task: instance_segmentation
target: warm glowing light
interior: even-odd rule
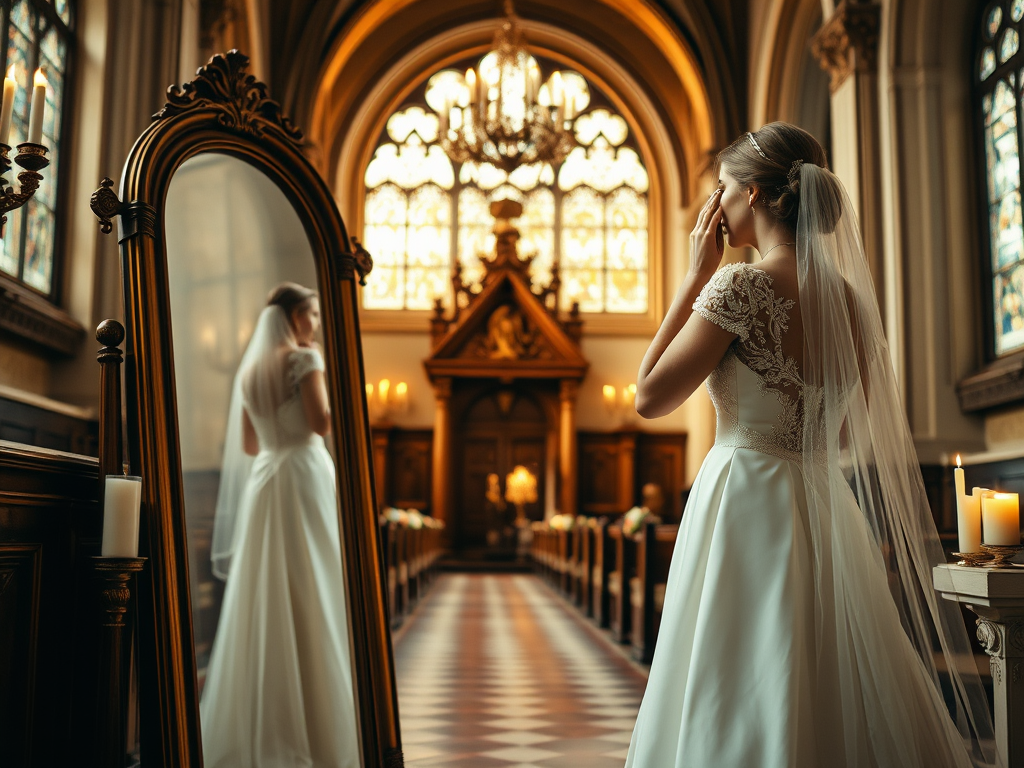
[[[603,386],[603,394],[605,399],[609,401],[614,401],[616,394],[616,388],[612,385],[607,384]]]
[[[46,87],[48,84],[48,82],[42,70],[43,69],[37,69],[34,76],[34,86],[39,87]],[[8,71],[13,71],[13,64],[11,68],[12,69]]]
[[[216,329],[212,326],[205,326],[200,333],[200,340],[202,345],[208,349],[213,349],[216,345]]]
[[[378,390],[379,400],[383,403],[387,402],[391,384],[390,379],[384,378],[378,383]]]
[[[408,385],[404,382],[399,382],[396,386],[396,394],[398,397],[402,397],[406,395],[408,390]]]
[[[372,398],[374,391],[374,385],[371,383],[366,383],[365,387],[367,398]]]
[[[16,80],[16,73],[15,64],[12,63],[7,71],[6,77],[12,80]]]
[[[961,458],[960,454],[956,454],[956,462],[958,469],[961,465]]]

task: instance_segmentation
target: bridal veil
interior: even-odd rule
[[[869,745],[853,737],[835,748],[845,751],[845,765],[868,765],[872,754],[900,755],[908,766],[915,751],[912,734],[929,732],[914,726],[923,711],[949,709],[974,760],[995,764],[992,718],[958,603],[941,600],[932,586],[932,567],[945,562],[891,363],[877,303],[851,203],[837,177],[824,168],[805,162],[799,168],[799,210],[796,240],[800,303],[805,336],[803,369],[805,384],[803,470],[814,562],[816,663],[820,673],[837,679],[821,681],[837,691],[834,708],[827,716],[836,719],[834,733],[868,734]],[[864,707],[864,703],[887,694],[900,670],[885,668],[892,655],[870,653],[873,642],[885,642],[885,623],[874,606],[860,605],[867,592],[858,588],[869,569],[883,569],[901,623],[933,687],[920,703],[921,712],[902,712],[894,718],[890,706]],[[863,552],[844,546],[851,534],[850,526],[864,527],[877,546],[865,557]],[[848,514],[855,504],[864,517]],[[940,678],[939,668],[948,671],[948,682]]]

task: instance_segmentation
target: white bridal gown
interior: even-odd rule
[[[800,339],[785,340],[793,302],[775,295],[770,275],[750,265],[730,265],[717,272],[694,304],[695,312],[738,336],[706,383],[717,411],[716,441],[692,486],[670,567],[662,622],[646,690],[628,752],[626,768],[971,768],[964,745],[903,629],[888,589],[883,564],[851,491],[846,519],[832,521],[844,546],[821,553],[823,573],[842,568],[842,605],[817,605],[807,507],[802,472],[803,386],[796,360],[784,350]],[[844,613],[856,654],[854,669],[838,662],[827,628],[833,611]],[[853,681],[858,700],[839,708],[839,678]],[[827,611],[820,647],[816,642],[818,611]]]
[[[318,351],[301,349],[291,353],[288,362],[288,397],[271,419],[250,414],[261,446],[242,499],[235,544],[201,704],[204,762],[207,768],[355,768],[359,765],[333,462],[321,438],[307,426],[298,385],[304,376],[325,366]]]

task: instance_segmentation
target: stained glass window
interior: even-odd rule
[[[590,95],[574,104],[581,113],[575,122],[577,146],[557,169],[547,164],[522,165],[510,174],[490,164],[452,163],[437,142],[439,124],[431,105],[463,79],[454,68],[433,73],[389,118],[365,174],[364,242],[376,261],[363,293],[363,307],[372,310],[430,309],[437,297],[447,306],[452,302],[450,278],[455,259],[462,266],[464,282],[477,285],[485,272],[480,256],[494,251],[490,202],[503,198],[523,202],[524,213],[515,223],[520,233],[519,253],[532,258],[531,279],[536,286],[548,285],[554,263],[559,261],[562,280],[561,302],[564,309],[578,300],[581,311],[594,313],[643,314],[648,311],[648,174],[627,123],[601,92],[576,73],[564,73],[566,90]],[[540,66],[549,71],[560,67],[540,59]]]
[[[1022,218],[1020,131],[1022,101],[1020,89],[1024,84],[1024,57],[1019,44],[1020,23],[1024,13],[1024,0],[999,0],[984,8],[979,42],[980,56],[979,64],[980,116],[986,184],[984,195],[988,249],[987,272],[992,276],[991,289],[992,324],[995,355],[1001,355],[1024,348],[1024,222]],[[994,49],[992,44],[998,49],[998,65]]]
[[[33,198],[24,206],[10,213],[0,246],[0,271],[47,296],[54,292],[54,264],[57,235],[58,184],[63,160],[60,149],[64,117],[64,101],[72,35],[73,15],[69,0],[0,0],[0,7],[7,40],[1,72],[13,67],[17,86],[9,145],[13,147],[27,140],[30,95],[35,69],[42,69],[47,81],[42,143],[48,148],[49,166],[42,171],[43,180]],[[17,167],[7,175],[7,181],[16,184]]]

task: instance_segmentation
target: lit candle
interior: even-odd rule
[[[958,493],[958,541],[959,551],[963,553],[979,552],[981,543],[981,507],[984,490],[976,487],[970,496]]]
[[[139,516],[141,497],[141,478],[136,476],[107,475],[105,479],[104,508],[101,553],[102,557],[138,557],[138,548]]]
[[[628,408],[634,406],[636,390],[637,389],[636,384],[630,384],[622,389],[622,401],[624,406]]]
[[[1021,543],[1018,493],[997,493],[984,494],[982,498],[983,540],[986,545],[1007,546],[1017,546]]]
[[[15,65],[12,63],[7,72],[4,82],[2,104],[0,107],[0,142],[9,146],[9,142],[16,88]]]
[[[605,404],[609,409],[614,408],[616,400],[616,388],[612,385],[607,384],[603,386],[603,396]]]
[[[391,384],[389,379],[385,378],[380,381],[378,385],[378,397],[381,404],[386,404],[388,400],[388,396]]]
[[[42,131],[47,81],[41,69],[37,69],[34,78],[34,86],[31,104],[28,138],[28,143],[41,144],[42,138]]]
[[[408,386],[406,382],[399,382],[395,388],[395,400],[396,404],[399,409],[404,409],[408,401]]]

